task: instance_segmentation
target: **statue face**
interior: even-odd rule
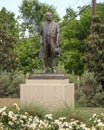
[[[47,12],[46,16],[47,20],[48,21],[52,21],[52,13],[51,12]]]

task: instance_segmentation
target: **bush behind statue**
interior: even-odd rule
[[[0,97],[3,98],[7,97],[16,98],[20,96],[20,90],[19,92],[20,88],[19,86],[22,82],[23,84],[25,80],[25,78],[24,74],[20,71],[15,71],[14,73],[6,72],[0,72]]]
[[[93,107],[91,106],[96,107],[104,107],[104,91],[102,90],[102,86],[99,84],[98,83],[95,78],[93,73],[89,72],[87,72],[87,71],[83,73],[82,76],[79,77],[74,75],[69,75],[70,82],[71,81],[75,83],[75,100],[79,106],[86,106]]]

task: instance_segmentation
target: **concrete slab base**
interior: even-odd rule
[[[56,110],[66,106],[68,106],[72,108],[74,107],[74,85],[73,83],[69,83],[69,79],[65,78],[60,79],[62,78],[48,79],[43,78],[33,79],[34,78],[26,80],[26,84],[21,84],[20,87],[20,103],[22,106],[25,105],[33,105],[33,106],[37,105],[41,105],[46,108],[50,110]]]

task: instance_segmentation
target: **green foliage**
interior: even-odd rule
[[[104,25],[102,24],[100,24],[100,20],[99,17],[93,17],[92,20],[91,33],[86,42],[85,41],[86,46],[84,56],[83,58],[85,63],[85,66],[89,71],[94,72],[96,78],[99,83],[102,83],[104,80],[104,36],[103,38],[104,34]],[[101,85],[104,86],[104,84]]]
[[[45,108],[44,107],[44,106],[38,104],[32,105],[34,104],[26,105],[26,104],[22,106],[21,109],[21,113],[27,112],[30,116],[37,116],[42,119],[44,118],[44,117],[48,112],[49,111]]]
[[[73,9],[69,7],[69,8],[66,9],[66,13],[64,17],[63,18],[67,20],[70,19],[74,19],[72,18],[76,17],[76,13]]]
[[[59,21],[59,17],[57,13],[55,8],[52,6],[47,5],[49,4],[41,3],[37,0],[23,0],[21,7],[20,5],[20,10],[21,14],[20,18],[22,18],[22,22],[23,21],[21,25],[21,28],[23,32],[25,32],[27,28],[29,32],[29,34],[33,36],[35,33],[39,32],[39,29],[42,22],[45,21],[46,17],[46,13],[47,11],[51,11],[53,13],[54,17],[55,20],[58,21]]]
[[[0,70],[3,71],[12,72],[17,69],[18,65],[19,67],[18,62],[19,64],[18,59],[18,58],[15,47],[16,47],[17,39],[18,34],[17,23],[14,17],[14,14],[9,12],[4,8],[0,11],[0,19],[1,17],[0,22]]]
[[[22,82],[23,84],[25,80],[25,77],[23,73],[18,71],[15,71],[14,74],[9,72],[1,72],[0,75],[0,96],[1,98],[8,97],[19,97],[20,95],[20,90],[19,86]]]
[[[70,114],[67,116],[67,120],[76,119],[74,120],[79,120],[81,122],[85,122],[85,118],[84,120],[80,115],[73,113],[75,114]]]
[[[72,19],[76,17],[76,13],[73,9],[69,8],[66,9],[66,15],[62,18],[64,18],[60,24],[60,45],[62,49],[62,54],[61,58],[58,59],[60,64],[59,66],[58,64],[58,68],[59,70],[61,64],[64,65],[65,72],[70,73],[74,73],[80,75],[84,72],[84,64],[82,58],[84,51],[85,48],[84,39],[86,39],[90,33],[90,29],[91,13],[91,8],[89,7],[81,13],[79,17],[81,18],[79,19]],[[21,18],[23,22],[21,25],[21,32],[23,32],[27,29],[29,32],[29,37],[23,44],[23,40],[20,40],[19,42],[19,46],[21,49],[20,45],[23,47],[25,48],[25,51],[21,52],[23,51],[20,52],[20,49],[18,49],[19,51],[19,55],[21,63],[21,68],[25,73],[29,71],[30,73],[39,69],[41,70],[42,68],[42,61],[38,58],[37,58],[39,50],[39,36],[37,40],[37,32],[39,31],[39,30],[41,22],[43,22],[45,19],[45,14],[48,10],[48,9],[52,11],[54,15],[55,20],[57,21],[60,19],[59,18],[54,7],[43,3],[41,3],[37,0],[31,0],[33,1],[25,0],[24,0],[20,8],[21,16]],[[97,7],[99,16],[102,18],[102,13],[100,9],[101,7],[103,10],[103,6],[102,4],[98,4]],[[36,39],[34,42],[30,40],[31,39],[30,36],[35,37]],[[36,54],[35,56],[33,52],[32,46],[38,46],[36,47],[35,47],[34,51]],[[26,49],[26,47],[25,43],[29,44],[28,48]],[[81,7],[83,8],[79,8],[80,12],[84,7]],[[29,49],[29,46],[31,51],[27,50]],[[33,35],[35,34],[36,36]],[[29,55],[30,52],[30,57]],[[32,57],[34,56],[35,58]],[[35,63],[34,61],[35,59]]]
[[[74,76],[70,75],[69,76],[69,80],[73,81],[75,84],[75,95],[76,103],[81,106],[96,106],[101,107],[99,106],[104,106],[104,91],[102,89],[101,85],[99,85],[94,77],[94,73],[84,72],[86,73],[81,74],[83,75],[79,77],[72,75]]]
[[[3,97],[10,94],[9,93],[7,90],[7,89],[10,84],[10,80],[9,76],[10,78],[10,73],[1,73],[0,76],[0,97]]]
[[[2,30],[7,32],[8,33],[12,36],[16,38],[18,37],[18,25],[16,20],[14,16],[15,16],[14,13],[7,11],[6,8],[3,7],[0,11],[0,29],[2,29]]]
[[[79,39],[83,41],[83,40],[87,38],[90,33],[90,29],[91,19],[91,8],[89,7],[81,13],[80,16],[79,24],[80,28],[79,35]],[[80,12],[84,7],[78,9],[80,9]]]
[[[41,69],[42,67],[42,61],[39,57],[39,49],[40,45],[39,40],[39,36],[37,35],[33,36],[35,37],[24,39],[20,39],[17,46],[18,55],[20,60],[21,66],[20,64],[20,69],[24,71],[24,73],[28,73],[26,72],[30,73],[37,72],[37,69]]]
[[[65,67],[65,71],[66,69],[67,73],[71,73],[73,72],[80,75],[84,72],[84,64],[83,59],[82,59],[85,48],[84,40],[88,37],[90,33],[91,17],[91,8],[90,6],[84,10],[85,7],[79,7],[79,11],[83,11],[79,14],[79,19],[75,19],[76,15],[77,16],[75,11],[74,10],[70,8],[66,9],[66,15],[65,15],[63,20],[60,26],[61,28],[61,34],[60,38],[62,50],[62,59],[59,61],[64,62]],[[104,11],[104,5],[102,4],[98,4],[97,7],[97,15],[102,19],[102,23],[104,23],[104,18],[102,12],[103,9]],[[102,39],[101,41],[103,42]],[[103,38],[103,35],[102,36]]]
[[[66,74],[66,72],[64,64],[60,62],[60,58],[59,57],[57,64],[57,73],[62,73]]]
[[[102,25],[104,22],[104,17],[103,13],[104,9],[104,3],[100,3],[98,4],[97,5],[97,12],[96,10],[97,16],[99,16],[100,17]]]
[[[17,48],[18,53],[20,62],[20,69],[24,71],[24,73],[36,73],[41,71],[42,70],[43,64],[42,66],[43,62],[42,59],[39,58],[40,40],[39,35],[38,36],[40,26],[42,22],[46,20],[46,13],[47,11],[51,11],[53,13],[53,17],[55,21],[59,21],[59,17],[57,13],[55,8],[44,3],[41,3],[37,0],[23,0],[22,5],[20,7],[20,11],[21,15],[19,17],[22,21],[21,25],[20,26],[20,36],[21,38],[18,43]],[[28,33],[28,38],[22,38],[26,36],[25,35],[26,29]],[[40,71],[38,71],[39,69]]]
[[[79,75],[83,73],[83,64],[81,59],[83,47],[83,46],[82,42],[83,43],[79,38],[79,32],[80,28],[78,20],[76,20],[76,19],[70,22],[69,21],[70,17],[73,17],[68,15],[71,13],[69,12],[70,13],[68,14],[63,18],[65,18],[62,22],[61,26],[62,25],[65,23],[67,23],[66,25],[61,27],[61,37],[60,35],[61,39],[62,55],[61,62],[64,62],[66,72],[69,73],[75,72],[73,73],[78,74],[79,74]],[[71,11],[72,13],[73,11],[73,10]],[[68,13],[68,9],[67,12]],[[74,13],[73,15],[75,15]]]
[[[70,108],[67,106],[66,106],[63,108],[57,109],[59,110],[51,111],[51,112],[45,108],[41,105],[37,104],[33,105],[34,104],[31,104],[28,106],[25,105],[21,107],[21,111],[19,112],[23,113],[28,112],[29,115],[32,116],[36,116],[36,115],[40,117],[42,120],[47,113],[52,113],[53,117],[56,119],[62,117],[66,117],[67,121],[70,121],[68,120],[73,119],[85,122],[86,123],[89,125],[89,120],[88,120],[91,116],[93,113],[97,113],[99,114],[103,112],[103,108],[97,108],[81,107],[75,107],[74,109]]]

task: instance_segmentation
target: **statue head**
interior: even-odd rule
[[[51,12],[47,12],[46,15],[47,22],[48,20],[49,22],[52,21],[52,13]]]

